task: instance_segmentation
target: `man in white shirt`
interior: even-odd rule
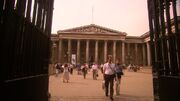
[[[113,89],[115,74],[115,64],[113,63],[112,62],[111,58],[109,58],[107,63],[104,64],[103,68],[103,72],[105,83],[105,93],[108,98],[108,96],[109,88],[108,90],[110,84],[110,99],[113,101],[113,97],[114,89]]]

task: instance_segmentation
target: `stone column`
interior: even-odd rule
[[[127,58],[127,62],[128,64],[132,64],[131,54],[132,55],[131,53],[130,55],[130,43],[126,43],[127,47],[127,56],[126,54]]]
[[[107,40],[105,40],[104,43],[104,64],[107,60]]]
[[[53,47],[52,56],[52,63],[56,63],[57,62],[56,59],[56,54],[57,56],[56,51],[57,46],[55,42],[53,42],[52,49]]]
[[[89,40],[86,40],[86,63],[89,63]]]
[[[98,40],[96,40],[95,43],[95,62],[98,63]]]
[[[68,61],[66,62],[71,63],[71,39],[68,39],[68,52],[67,53],[68,57]]]
[[[116,41],[113,41],[113,61],[115,64],[116,58]]]
[[[80,63],[80,40],[77,40],[77,63]]]
[[[135,43],[135,63],[137,66],[138,62],[138,45],[139,44]]]
[[[126,63],[125,62],[125,44],[122,40],[122,64]]]
[[[128,50],[127,54],[130,55],[130,43],[127,43],[127,52]]]
[[[143,56],[143,65],[144,67],[146,63],[146,59],[145,50],[145,44],[142,44],[142,48]]]
[[[150,61],[151,63],[150,58],[150,47],[149,42],[146,43],[147,47],[147,62],[149,67],[151,65]]]
[[[62,39],[59,39],[59,45],[58,54],[59,52],[58,57],[58,62],[61,63],[62,63]]]

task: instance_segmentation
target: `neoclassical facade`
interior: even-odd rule
[[[151,65],[150,56],[150,52],[149,37],[148,33],[146,33],[141,36],[136,37],[134,36],[129,36],[124,32],[119,31],[93,24],[89,24],[91,25],[87,25],[73,28],[64,30],[59,30],[56,34],[52,34],[51,38],[52,42],[52,62],[67,63],[86,63],[95,62],[99,64],[103,63],[107,61],[107,57],[111,56],[113,60],[114,63],[117,58],[119,58],[123,64],[134,64],[147,66],[145,65]]]

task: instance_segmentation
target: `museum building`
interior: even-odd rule
[[[138,65],[149,66],[151,65],[150,52],[150,47],[149,43],[150,39],[149,36],[149,32],[146,33],[140,36],[128,36],[126,32],[123,32],[116,30],[108,28],[94,24],[89,24],[91,25],[87,25],[58,31],[57,34],[53,34],[51,35],[52,45],[51,59],[53,63],[59,62],[60,63],[70,63],[74,64],[81,63],[81,64],[94,62],[100,64],[106,62],[108,57],[112,57],[114,63],[116,59],[120,59],[122,63],[127,65],[130,64],[134,64]]]

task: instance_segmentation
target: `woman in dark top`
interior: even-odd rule
[[[116,79],[116,95],[119,95],[120,93],[120,89],[121,77],[124,73],[123,72],[123,67],[121,63],[119,62],[121,61],[117,61],[115,66],[116,76],[115,81]]]

